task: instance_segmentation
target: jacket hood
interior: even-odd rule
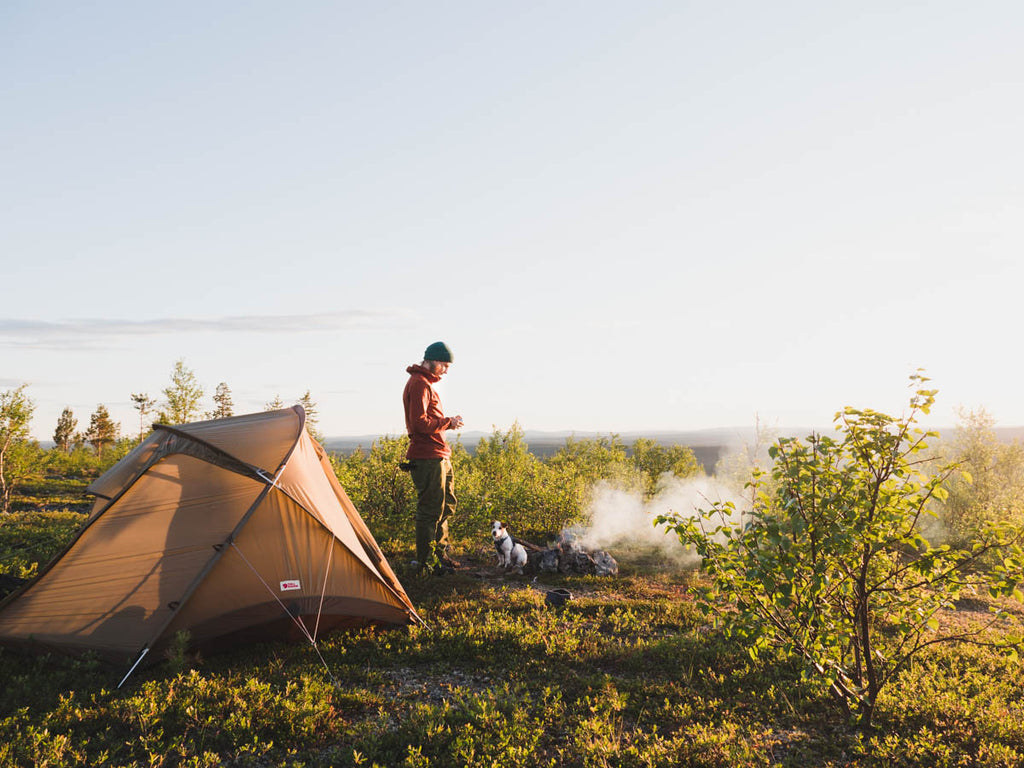
[[[438,383],[442,378],[434,374],[426,368],[418,364],[415,364],[407,367],[406,372],[412,375],[416,374],[421,375],[431,383]]]

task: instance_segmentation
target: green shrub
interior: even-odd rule
[[[899,675],[921,649],[937,643],[976,640],[980,630],[939,632],[938,613],[953,608],[957,599],[987,588],[993,596],[1022,596],[1018,586],[1024,578],[1024,553],[1019,545],[1020,532],[1006,527],[984,528],[967,551],[931,546],[921,534],[921,521],[935,502],[947,496],[943,484],[956,468],[950,464],[927,476],[921,460],[928,439],[938,435],[914,427],[919,413],[929,413],[935,390],[918,389],[911,399],[909,413],[899,419],[871,410],[844,409],[836,418],[840,440],[813,434],[805,443],[793,438],[781,438],[771,451],[774,462],[770,492],[756,492],[754,508],[746,520],[740,520],[732,503],[716,503],[696,519],[667,515],[658,519],[701,555],[714,584],[700,593],[701,604],[734,637],[746,645],[754,658],[771,649],[802,659],[809,677],[817,680],[866,727],[870,727],[879,693]],[[977,571],[984,557],[998,554],[1001,564],[988,575]],[[928,380],[918,373],[910,378],[916,386]]]
[[[332,454],[331,461],[339,481],[363,518],[378,539],[405,539],[409,537],[409,524],[414,516],[416,501],[415,489],[408,473],[398,466],[404,461],[409,438],[384,436],[375,441],[367,453],[360,449],[343,458]]]
[[[457,441],[452,444],[452,461],[455,473],[458,510],[450,522],[452,536],[457,539],[479,539],[487,536],[491,522],[496,519],[512,525],[517,536],[541,540],[558,534],[564,527],[586,523],[588,508],[596,485],[600,480],[637,492],[654,493],[665,476],[686,477],[701,471],[692,451],[684,447],[666,447],[640,439],[631,454],[616,436],[584,440],[568,438],[565,446],[548,459],[541,459],[529,451],[522,428],[516,423],[506,431],[497,430],[479,440],[472,453]],[[332,454],[331,461],[339,480],[377,538],[411,544],[416,495],[409,474],[398,469],[408,448],[408,438],[380,437],[367,453],[360,449],[343,458]]]
[[[459,513],[452,522],[453,532],[468,536],[485,536],[493,520],[499,520],[513,526],[517,535],[530,538],[557,532],[567,519],[576,517],[575,508],[567,508],[565,492],[545,463],[529,452],[521,427],[514,425],[506,432],[495,430],[489,437],[481,438],[472,457],[466,450],[457,450],[453,456],[456,475],[456,490],[459,500]]]

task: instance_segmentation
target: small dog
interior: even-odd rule
[[[522,568],[527,562],[527,555],[524,546],[513,539],[500,521],[494,521],[492,525],[492,533],[494,544],[498,554],[498,566],[507,568],[512,567]]]

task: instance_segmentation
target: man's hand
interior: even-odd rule
[[[450,418],[450,429],[461,429],[464,423],[463,419],[460,414]]]

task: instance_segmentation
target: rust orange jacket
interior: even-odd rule
[[[444,437],[444,431],[451,427],[451,419],[443,415],[439,396],[431,385],[441,379],[419,364],[410,366],[406,369],[410,376],[403,393],[403,401],[407,431],[411,441],[407,452],[407,459],[436,459],[449,457],[452,452]]]

